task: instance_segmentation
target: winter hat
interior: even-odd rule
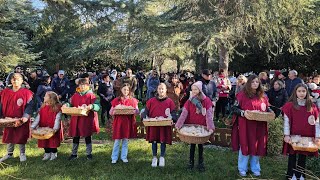
[[[203,83],[200,81],[195,82],[192,86],[196,86],[202,94],[203,98],[203,100],[206,96],[203,92],[202,85],[203,87]]]
[[[59,70],[58,73],[58,75],[63,74],[64,76],[65,72],[64,70]]]
[[[274,72],[275,76],[276,77],[278,77],[281,73],[282,75],[281,71],[277,70]]]

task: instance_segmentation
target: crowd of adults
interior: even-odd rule
[[[112,99],[118,96],[120,92],[120,88],[123,83],[128,83],[139,100],[143,102],[155,96],[157,87],[162,82],[166,84],[168,97],[172,99],[175,103],[177,112],[183,107],[184,103],[188,100],[192,84],[199,80],[203,82],[203,91],[211,100],[215,107],[215,120],[219,121],[219,119],[228,116],[230,110],[235,101],[236,94],[241,91],[246,82],[246,76],[242,74],[236,74],[230,71],[228,73],[221,70],[214,72],[208,69],[204,69],[199,75],[189,71],[184,71],[177,73],[160,73],[155,70],[146,71],[144,70],[139,70],[134,74],[132,69],[128,68],[125,72],[119,71],[115,69],[108,69],[97,72],[91,72],[82,70],[67,77],[66,71],[62,70],[50,75],[44,70],[40,68],[31,71],[29,68],[23,69],[23,66],[16,66],[13,72],[10,73],[5,80],[0,82],[0,90],[10,85],[9,78],[14,73],[19,73],[23,75],[24,81],[24,86],[33,92],[36,100],[36,108],[39,109],[43,101],[44,96],[47,91],[54,91],[59,95],[60,101],[65,102],[75,93],[77,85],[77,78],[88,78],[91,87],[99,95],[102,109],[101,121],[102,125],[106,122],[106,118],[110,118],[109,112]],[[316,74],[310,77],[303,79],[299,78],[297,70],[291,70],[287,72],[275,70],[271,80],[268,72],[263,72],[259,73],[259,77],[272,108],[278,117],[281,113],[280,109],[287,101],[296,85],[300,83],[307,83],[310,91],[314,97],[314,102],[319,98],[320,84],[320,75]],[[318,107],[320,105],[318,100]]]

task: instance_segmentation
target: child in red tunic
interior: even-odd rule
[[[139,112],[138,105],[138,100],[130,96],[131,92],[130,91],[130,85],[126,83],[124,83],[121,87],[121,93],[120,97],[115,98],[111,103],[112,107],[110,110],[110,115],[114,116],[113,127],[113,140],[115,140],[114,144],[111,158],[112,160],[112,164],[115,164],[117,162],[119,154],[119,148],[121,140],[122,140],[121,160],[125,163],[129,162],[128,161],[127,157],[128,151],[128,139],[131,138],[136,138],[137,136],[137,131],[135,115],[114,115],[114,110],[114,108],[118,105],[133,106],[136,110],[136,114],[140,113]]]
[[[212,133],[215,129],[213,121],[213,113],[212,102],[209,97],[205,96],[205,95],[202,90],[202,85],[203,85],[201,81],[198,81],[192,85],[191,90],[192,90],[190,96],[189,100],[186,102],[184,106],[181,114],[175,126],[178,130],[179,129],[184,125],[182,124],[196,124],[206,126],[208,130]],[[203,155],[203,144],[198,144],[199,156],[198,170],[201,172],[205,171]],[[189,160],[188,169],[193,169],[194,165],[195,144],[191,144],[190,149],[190,153]]]
[[[283,154],[289,155],[287,175],[287,179],[298,179],[296,178],[304,179],[304,173],[296,171],[297,165],[304,169],[306,165],[306,156],[318,156],[318,151],[313,153],[302,151],[294,151],[291,145],[289,144],[291,140],[290,135],[300,135],[303,137],[314,137],[317,145],[320,137],[319,122],[319,112],[315,104],[313,104],[307,87],[305,84],[298,84],[295,88],[289,100],[282,108],[284,115],[284,135]],[[298,153],[298,164],[296,161],[296,156]]]
[[[4,128],[4,132],[2,138],[2,142],[7,144],[7,155],[6,155],[0,159],[0,163],[8,159],[13,157],[14,145],[19,143],[20,151],[20,161],[26,161],[25,149],[25,145],[27,142],[27,140],[30,136],[30,123],[29,119],[32,113],[32,109],[33,103],[32,99],[34,94],[29,90],[21,87],[23,82],[23,78],[21,74],[15,72],[11,77],[12,88],[7,88],[0,92],[0,97],[1,101],[0,106],[0,116],[4,117],[17,118],[22,118],[15,123],[20,126],[16,127],[10,127]]]
[[[90,111],[88,116],[71,116],[70,126],[69,131],[69,136],[73,137],[73,142],[72,153],[68,160],[72,160],[77,158],[77,154],[78,150],[80,137],[85,137],[86,149],[87,159],[90,160],[92,159],[92,141],[91,137],[93,133],[99,133],[100,129],[99,128],[98,116],[97,112],[99,111],[100,107],[97,102],[96,97],[90,88],[89,79],[81,78],[77,80],[78,86],[76,90],[76,93],[72,96],[70,100],[70,104],[68,103],[63,106],[85,107]]]
[[[166,118],[171,117],[169,118],[175,119],[176,116],[175,105],[173,101],[169,98],[168,98],[166,94],[167,88],[164,83],[160,83],[157,89],[158,96],[152,98],[147,101],[145,110],[141,114],[141,118],[145,118],[147,117],[151,118],[162,117]],[[152,149],[153,157],[151,166],[156,168],[158,162],[157,155],[157,143],[161,143],[160,147],[161,149],[161,154],[159,160],[159,167],[165,167],[165,162],[164,155],[165,157],[166,144],[172,144],[172,126],[155,126],[153,127],[147,127],[147,131],[146,140],[152,143]]]
[[[44,156],[42,160],[53,160],[57,158],[57,147],[59,147],[61,142],[63,139],[63,133],[61,121],[61,105],[58,99],[58,95],[54,92],[53,91],[49,91],[45,94],[44,98],[44,102],[34,122],[32,123],[31,128],[34,129],[38,126],[41,127],[48,127],[53,129],[55,133],[50,139],[44,140],[38,140],[38,147],[40,148],[44,148],[45,152]]]
[[[267,122],[259,121],[248,120],[248,115],[247,110],[255,110],[264,112],[267,111],[272,111],[268,106],[269,102],[267,96],[265,95],[259,79],[256,75],[251,75],[242,91],[239,92],[236,96],[237,102],[236,100],[237,105],[233,109],[234,115],[233,119],[232,138],[232,149],[235,151],[239,151],[238,164],[238,168],[240,176],[247,176],[248,167],[249,159],[250,161],[250,168],[254,176],[261,176],[261,170],[259,160],[259,156],[265,156],[267,152],[267,139],[268,137]]]

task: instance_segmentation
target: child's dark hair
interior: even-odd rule
[[[309,93],[308,88],[306,84],[305,84],[300,83],[296,85],[292,93],[292,94],[289,99],[288,102],[292,102],[294,106],[294,108],[298,110],[299,109],[299,105],[297,99],[298,98],[297,95],[297,89],[301,87],[305,88],[306,92],[306,98],[305,96],[306,102],[305,106],[307,107],[307,111],[309,112],[312,111],[312,103],[310,95],[310,91]]]
[[[262,99],[264,96],[264,91],[261,85],[261,82],[258,76],[256,75],[250,75],[248,79],[247,78],[247,83],[245,85],[243,90],[246,96],[250,98],[252,98],[256,96],[260,99]],[[259,85],[255,92],[252,90],[251,85],[251,84],[254,79],[258,79]]]
[[[84,78],[79,78],[77,82],[78,85],[85,84],[89,84],[89,83],[88,79]]]

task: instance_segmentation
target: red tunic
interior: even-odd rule
[[[55,123],[55,119],[58,112],[55,112],[51,111],[51,107],[49,106],[44,106],[44,107],[40,109],[39,113],[40,117],[39,127],[48,127],[53,128]],[[49,139],[45,140],[38,140],[38,147],[41,148],[55,148],[59,147],[61,142],[63,139],[63,132],[62,123],[60,123],[60,129],[56,132],[54,136]]]
[[[69,131],[69,136],[74,137],[86,137],[90,136],[94,133],[99,133],[100,129],[99,128],[98,116],[97,112],[91,111],[90,111],[88,115],[89,116],[71,116]],[[83,95],[78,94],[80,93],[75,93],[71,98],[71,105],[74,107],[82,106],[84,104],[88,105],[93,104],[95,103],[96,99],[95,95],[91,92],[90,91]]]
[[[197,114],[196,111],[196,106],[189,100],[185,103],[184,108],[188,111],[188,115],[186,119],[184,124],[196,124],[200,125],[207,126],[206,120],[206,116],[201,113]],[[209,97],[207,97],[200,103],[202,103],[202,107],[205,107],[203,108],[208,109],[212,107],[212,103]]]
[[[163,142],[167,144],[172,144],[172,127],[170,126],[162,126],[164,127],[158,126],[154,126],[156,127],[147,127],[147,129],[146,140],[150,142],[150,143],[155,141],[159,143]],[[170,112],[174,110],[175,109],[175,105],[173,101],[169,98],[165,99],[167,100],[162,101],[156,100],[158,99],[154,97],[147,101],[146,106],[146,107],[149,111],[149,118],[153,118],[161,116],[164,117],[168,117],[165,115],[165,111],[168,107],[170,110]]]
[[[242,155],[248,156],[246,155],[261,156],[265,156],[267,152],[267,145],[268,133],[267,122],[247,120],[245,117],[237,116],[239,117],[233,116],[232,139],[232,149],[237,152],[241,146]],[[268,104],[268,99],[265,95],[262,99],[255,97],[251,99],[247,97],[243,91],[240,91],[236,96],[238,102],[242,110],[253,110],[266,111]]]
[[[287,115],[289,119],[290,129],[290,134],[293,135],[300,135],[304,137],[315,137],[315,125],[312,125],[308,123],[308,118],[312,116],[314,116],[315,120],[319,117],[319,112],[316,106],[317,105],[312,104],[312,110],[311,112],[307,112],[307,110],[306,106],[300,106],[299,110],[295,109],[292,102],[287,102],[282,108],[283,113]],[[283,153],[284,155],[291,154],[303,154],[309,156],[318,156],[318,152],[314,152],[314,153],[310,152],[300,151],[294,151],[291,145],[287,143],[283,142]]]
[[[22,88],[15,92],[11,89],[7,88],[0,92],[0,93],[2,109],[2,115],[5,117],[17,118],[21,118],[22,117],[26,107],[27,103],[32,100],[33,94],[30,90],[23,88]],[[26,144],[28,139],[30,136],[30,120],[27,121],[27,122],[20,126],[15,128],[4,128],[4,134],[3,132],[2,142],[5,143],[22,144]]]
[[[118,139],[123,139],[136,138],[137,136],[137,128],[135,115],[116,115],[114,116],[113,127],[113,137],[112,135],[113,140]],[[122,105],[131,106],[135,108],[138,106],[138,100],[134,98],[126,99],[121,100],[120,98],[115,98],[111,103],[113,108],[116,106],[120,104]]]

